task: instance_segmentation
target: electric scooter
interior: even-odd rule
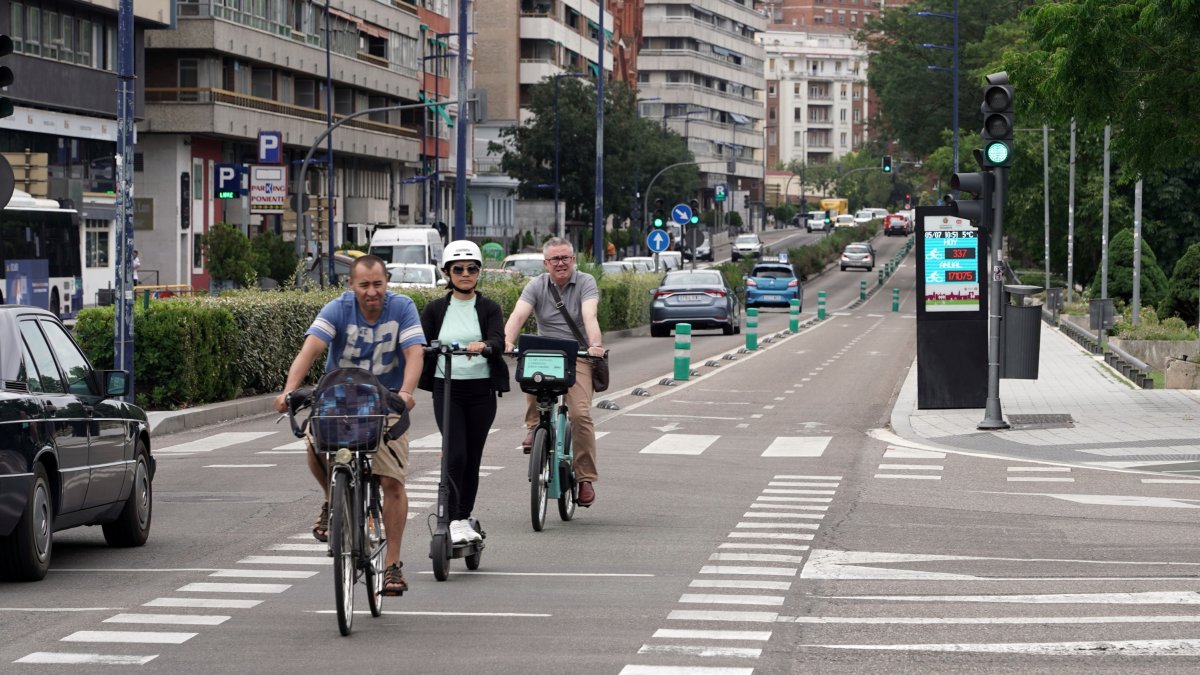
[[[468,523],[480,536],[481,540],[464,543],[452,543],[449,528],[451,519],[448,510],[450,500],[448,470],[449,433],[451,406],[451,357],[457,355],[471,355],[486,359],[486,353],[473,353],[460,348],[456,342],[449,345],[434,341],[424,349],[443,358],[444,370],[443,428],[442,437],[441,470],[439,478],[436,523],[431,529],[430,557],[433,562],[434,577],[438,582],[448,579],[451,559],[464,559],[467,569],[476,570],[480,564],[486,534],[475,517],[468,518]]]

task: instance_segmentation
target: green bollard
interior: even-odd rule
[[[680,323],[675,325],[674,379],[678,381],[685,381],[689,379],[690,371],[690,352],[692,333],[692,326],[688,323]]]
[[[789,301],[789,331],[794,334],[798,332],[799,328],[799,323],[800,303],[799,299],[793,299]]]
[[[150,298],[150,292],[148,289],[143,291],[143,309],[148,310]]]
[[[864,280],[860,280],[860,300],[865,301],[867,297],[867,282]]]
[[[756,351],[758,344],[758,308],[750,308],[746,310],[747,317],[745,330],[746,338],[746,347],[747,351]]]
[[[824,320],[826,317],[826,291],[818,291],[818,308],[817,312],[818,320]]]
[[[899,312],[899,288],[893,288],[892,295],[892,312]]]
[[[882,267],[878,271],[878,284],[880,287],[884,283],[884,279],[885,275]]]

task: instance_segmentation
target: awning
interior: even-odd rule
[[[594,76],[599,77],[600,73],[598,66],[594,64],[589,63],[589,67],[591,71]]]
[[[368,23],[364,21],[359,23],[359,30],[374,37],[385,39],[389,38],[391,33],[388,29]]]
[[[356,24],[362,23],[362,19],[346,12],[330,7],[327,8],[330,15],[338,17]]]
[[[735,113],[729,113],[730,117],[733,119],[734,123],[744,125],[750,123],[750,119],[742,115]]]
[[[452,128],[454,125],[454,119],[449,115],[445,105],[436,105],[431,108],[443,117],[448,128]],[[423,93],[419,92],[418,93],[419,100],[424,103],[430,102],[430,99],[426,97]]]

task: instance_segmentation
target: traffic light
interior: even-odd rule
[[[890,174],[892,171],[892,159],[890,155],[884,155],[882,159],[882,169],[884,173]]]
[[[993,209],[994,175],[989,171],[967,173],[953,173],[951,180],[951,186],[953,190],[969,193],[975,199],[949,199],[948,204],[951,208],[954,215],[969,220],[977,227],[988,232],[992,225]]]
[[[744,195],[743,206],[743,210],[749,211],[750,207],[750,198],[748,193]]]
[[[691,209],[692,214],[689,222],[693,225],[697,225],[700,220],[700,202],[696,199],[692,199],[689,204]]]
[[[659,198],[655,200],[655,209],[653,215],[653,227],[656,229],[660,229],[664,226],[665,222],[663,207],[663,200]]]
[[[8,34],[0,35],[0,58],[9,56],[13,53],[14,49],[13,41]],[[7,66],[0,66],[0,87],[8,87],[14,82],[14,76],[12,70]],[[14,114],[14,107],[12,102],[6,95],[0,98],[0,118],[5,118]]]
[[[1013,88],[1009,83],[1007,73],[1003,71],[986,76],[988,84],[985,88],[984,99],[981,109],[984,120],[982,132],[984,167],[1008,167],[1012,163],[1014,123]]]

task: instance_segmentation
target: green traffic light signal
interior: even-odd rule
[[[985,151],[985,155],[988,161],[991,165],[1002,166],[1008,162],[1011,150],[1007,143],[1000,141],[993,141],[986,146]]]

